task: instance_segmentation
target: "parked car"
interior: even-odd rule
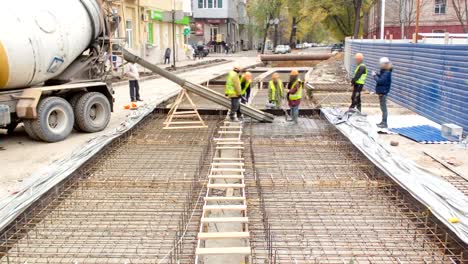
[[[204,57],[208,56],[209,52],[209,48],[205,45],[194,45],[196,44],[192,45],[193,49],[194,49],[195,57]]]
[[[288,51],[288,48],[290,46],[286,47],[286,45],[277,45],[274,51],[273,52],[273,53],[278,54],[285,54],[289,52],[290,52],[290,47]]]
[[[283,45],[286,47],[287,53],[291,53],[291,47],[288,45]]]
[[[331,52],[337,51],[338,52],[343,52],[344,50],[344,48],[342,43],[338,43],[334,44],[331,48]]]

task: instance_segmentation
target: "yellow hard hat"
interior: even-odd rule
[[[364,59],[364,55],[361,53],[356,53],[355,55],[355,59],[362,60]]]
[[[292,70],[291,71],[290,75],[293,76],[298,76],[299,74],[298,70],[294,69]]]

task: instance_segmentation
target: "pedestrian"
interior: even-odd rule
[[[242,114],[240,110],[240,103],[241,95],[242,91],[241,90],[239,74],[241,70],[241,66],[237,65],[229,72],[226,81],[225,96],[231,99],[231,109],[229,115],[231,123],[238,120],[242,122]],[[235,119],[237,114],[237,120]]]
[[[293,69],[290,74],[290,80],[289,82],[287,92],[288,90],[287,96],[292,118],[292,121],[296,124],[298,124],[299,110],[299,108],[301,101],[303,91],[303,84],[299,77],[299,73],[297,70]]]
[[[382,122],[376,125],[380,128],[388,128],[387,120],[388,116],[387,101],[387,96],[390,91],[392,79],[392,69],[393,71],[392,65],[390,61],[387,57],[382,57],[380,60],[380,73],[372,72],[373,77],[376,82],[376,86],[375,90],[379,97],[380,107],[382,114]]]
[[[225,43],[225,54],[228,54],[229,52],[229,50],[230,48],[228,43]]]
[[[251,72],[246,71],[242,76],[240,80],[241,90],[241,103],[246,104],[249,102],[250,95],[251,91],[251,86],[252,76]]]
[[[279,78],[279,74],[275,72],[274,74],[273,72],[272,78],[269,82],[268,89],[269,87],[269,104],[274,107],[272,108],[280,109],[284,98],[284,89],[282,80]]]
[[[166,48],[164,58],[164,64],[170,64],[171,50],[170,48]]]
[[[128,63],[126,68],[125,75],[129,80],[129,85],[131,102],[133,102],[142,101],[140,97],[139,90],[139,73],[137,67],[134,63]]]
[[[362,53],[357,53],[355,56],[355,61],[357,65],[354,72],[354,76],[352,80],[351,81],[351,85],[353,86],[353,90],[351,100],[352,102],[349,108],[351,110],[357,108],[358,111],[361,112],[361,93],[365,83],[367,77],[368,71],[364,63],[363,64],[364,58],[364,57]]]

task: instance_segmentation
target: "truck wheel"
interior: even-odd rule
[[[51,96],[41,100],[38,105],[37,110],[38,119],[32,120],[32,127],[34,131],[41,140],[48,142],[56,142],[64,139],[72,132],[74,120],[73,110],[70,104],[64,99],[60,97]]]
[[[79,99],[85,94],[87,93],[83,92],[79,92],[71,97],[69,101],[70,105],[71,105],[73,110],[75,110],[76,105]],[[75,116],[75,120],[73,128],[77,131],[81,131],[81,130],[77,124],[76,119],[76,114]]]
[[[110,104],[108,100],[102,93],[96,92],[91,92],[85,94],[79,98],[76,104],[74,109],[75,117],[75,122],[81,131],[92,133],[104,130],[107,126],[110,120],[111,114],[111,108]]]
[[[24,120],[23,122],[23,126],[25,131],[31,139],[36,141],[40,141],[40,139],[37,135],[32,126],[32,121],[34,120]]]

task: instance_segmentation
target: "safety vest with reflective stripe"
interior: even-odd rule
[[[354,75],[355,77],[360,67],[362,66],[366,67],[366,70],[365,71],[361,76],[356,82],[356,84],[359,84],[364,85],[367,77],[368,71],[366,66],[364,66],[366,65],[362,63],[358,65],[355,70]]]
[[[301,81],[300,80],[296,80],[290,87],[291,89],[295,87],[298,82],[299,82],[299,87],[295,93],[293,94],[289,94],[289,98],[288,99],[292,101],[299,100],[302,98],[302,90],[303,86]]]
[[[238,74],[234,71],[230,71],[227,77],[225,91],[225,95],[229,97],[236,97],[237,95],[237,93],[234,86],[234,78],[238,78]]]
[[[275,101],[277,100],[276,95],[276,87],[273,80],[269,81],[269,88],[271,91],[270,97],[269,100],[271,101]],[[281,80],[279,78],[277,81],[279,85],[278,84],[279,88],[280,96],[283,97],[283,84]]]
[[[240,80],[241,84],[244,80],[245,81],[244,85],[241,90],[241,95],[244,96],[246,95],[247,90],[251,83],[251,81],[249,80],[245,80],[245,78],[243,75]]]

